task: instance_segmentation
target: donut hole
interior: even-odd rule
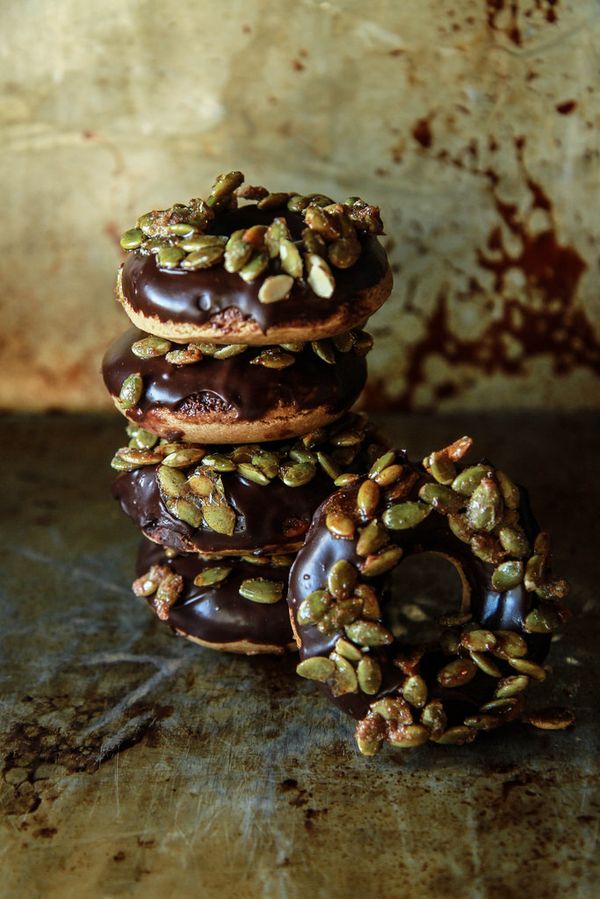
[[[444,628],[439,622],[441,616],[460,613],[463,591],[461,579],[454,565],[446,558],[433,552],[423,552],[403,560],[391,574],[389,586],[390,597],[383,607],[385,624],[399,641],[410,644],[437,643]]]

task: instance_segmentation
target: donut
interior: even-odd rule
[[[161,440],[147,431],[129,425],[130,445],[117,451],[111,465],[120,472],[113,485],[113,494],[119,501],[123,510],[149,539],[179,551],[226,555],[291,552],[300,548],[316,508],[331,491],[334,483],[346,483],[367,469],[386,443],[364,415],[349,413],[333,424],[288,442],[210,447]]]
[[[358,397],[366,381],[366,355],[373,342],[365,332],[353,331],[330,339],[276,347],[248,347],[244,345],[190,344],[182,346],[131,328],[112,343],[103,359],[103,378],[115,405],[130,420],[162,437],[178,434],[186,441],[205,443],[236,443],[281,440],[307,432],[332,422],[350,408]]]
[[[524,691],[531,681],[542,682],[548,673],[543,666],[552,635],[568,616],[561,602],[569,590],[565,580],[551,576],[549,535],[540,531],[530,511],[526,492],[485,459],[469,467],[460,462],[473,443],[467,436],[425,458],[421,464],[411,463],[404,451],[388,451],[375,461],[368,475],[332,494],[317,510],[305,542],[291,569],[288,600],[292,625],[300,650],[299,675],[316,681],[335,704],[359,721],[355,732],[359,751],[373,756],[385,742],[395,747],[416,747],[430,740],[441,745],[470,743],[478,734],[524,715]],[[442,616],[440,639],[417,647],[393,636],[389,619],[393,608],[393,571],[408,556],[427,552],[443,556],[458,570],[462,585],[461,607]]]
[[[296,648],[291,629],[285,594],[292,557],[284,556],[226,559],[204,559],[195,554],[180,555],[172,553],[144,538],[139,549],[136,567],[137,576],[132,588],[135,595],[144,597],[159,619],[164,621],[178,634],[202,646],[224,651],[249,655],[266,653],[279,654]]]
[[[197,199],[164,210],[146,213],[121,237],[121,246],[129,253],[117,277],[116,295],[133,324],[145,332],[182,343],[194,340],[222,344],[274,345],[323,339],[356,328],[380,307],[391,291],[392,276],[386,255],[376,236],[384,232],[378,209],[353,196],[342,204],[316,194],[271,193],[262,187],[242,186],[243,174],[232,172],[218,178],[207,200]]]

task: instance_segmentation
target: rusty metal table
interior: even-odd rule
[[[467,747],[428,747],[363,759],[354,751],[351,723],[294,673],[294,659],[244,658],[216,654],[171,636],[128,591],[138,534],[109,497],[109,457],[121,440],[122,426],[116,417],[2,417],[1,631],[2,857],[0,889],[7,898],[226,896],[403,898],[596,896],[598,813],[598,671],[595,660],[598,625],[598,528],[600,435],[597,421],[590,415],[501,415],[387,417],[388,430],[415,456],[465,432],[473,434],[479,448],[529,486],[539,518],[555,535],[557,569],[571,577],[574,619],[550,655],[555,674],[544,700],[576,707],[578,723],[572,732],[546,733],[515,725]]]

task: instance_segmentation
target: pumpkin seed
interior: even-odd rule
[[[232,570],[232,567],[218,567],[207,568],[202,571],[195,577],[193,582],[195,586],[201,587],[208,586],[212,586],[221,583],[228,577]]]
[[[552,578],[544,583],[541,587],[536,588],[536,593],[543,599],[564,599],[570,593],[570,587],[568,582],[563,578]]]
[[[296,194],[293,194],[288,201],[287,206],[288,209],[293,212],[300,212],[309,205],[310,199],[307,197]]]
[[[281,349],[291,352],[295,353],[299,353],[303,351],[305,347],[305,343],[301,342],[292,342],[290,343],[284,343],[280,344]]]
[[[559,613],[552,607],[548,605],[541,605],[529,612],[524,621],[524,630],[528,633],[538,633],[543,634],[552,633],[559,630],[562,622]]]
[[[155,593],[161,581],[171,572],[167,566],[153,565],[145,574],[135,580],[132,585],[132,590],[135,595],[139,597],[147,597]]]
[[[251,601],[262,604],[273,604],[278,602],[282,599],[284,586],[281,582],[274,581],[263,578],[244,579],[239,588],[240,595]]]
[[[331,365],[335,364],[336,360],[333,344],[328,340],[311,341],[311,347],[314,353],[324,362]]]
[[[220,347],[212,354],[214,358],[221,360],[227,359],[244,353],[248,348],[248,346],[243,344],[232,344],[230,345],[225,345]]]
[[[340,477],[340,471],[328,454],[319,451],[320,452],[315,453],[319,463],[327,475],[333,479]]]
[[[334,479],[334,486],[339,487],[344,487],[354,483],[359,480],[360,476],[356,474],[348,473],[343,473]]]
[[[215,452],[204,455],[202,462],[202,466],[212,469],[217,472],[223,473],[228,472],[235,471],[237,468],[236,464],[229,458],[225,455],[220,453]]]
[[[463,633],[460,639],[460,644],[465,650],[476,652],[485,652],[494,648],[497,642],[495,635],[491,631],[482,629],[475,629]]]
[[[449,485],[453,483],[456,475],[456,469],[454,464],[450,458],[442,452],[434,452],[429,457],[429,463],[428,467],[431,474],[438,483],[445,485]]]
[[[375,553],[389,542],[389,536],[386,529],[379,523],[377,519],[373,519],[366,527],[362,529],[356,544],[356,551],[359,556],[367,556]]]
[[[141,428],[136,428],[132,433],[132,441],[130,442],[130,446],[134,447],[149,449],[154,447],[160,438],[151,432]]]
[[[542,531],[535,536],[534,547],[534,552],[544,557],[548,557],[551,552],[551,539],[549,533]]]
[[[279,254],[281,262],[281,268],[285,273],[294,279],[300,279],[303,274],[303,261],[297,246],[289,239],[285,238],[280,241],[279,248]]]
[[[167,508],[175,517],[189,525],[193,528],[198,528],[202,525],[203,515],[201,509],[191,502],[181,497],[175,497],[167,501]]]
[[[331,635],[346,625],[349,625],[357,619],[361,612],[361,601],[355,598],[342,601],[338,600],[325,614],[318,622],[317,627],[320,632],[326,635]]]
[[[540,682],[544,681],[546,679],[547,673],[543,667],[527,659],[518,657],[516,658],[507,658],[508,664],[520,673],[528,676]]]
[[[367,577],[376,577],[389,571],[395,567],[403,555],[402,547],[394,546],[375,555],[368,555],[365,560],[360,563],[360,570],[363,575]]]
[[[315,453],[300,446],[294,446],[288,451],[289,458],[296,462],[307,463],[314,465],[316,465],[318,460],[318,454]]]
[[[461,513],[456,513],[448,515],[448,525],[453,534],[460,540],[465,543],[469,543],[473,536],[473,532],[468,523],[465,515]]]
[[[169,350],[171,346],[171,342],[162,338],[153,336],[149,336],[133,343],[131,347],[131,351],[140,358],[144,359],[157,357],[166,354]]]
[[[268,266],[269,258],[267,252],[260,251],[255,253],[249,261],[238,271],[241,278],[248,283],[252,282],[258,278],[265,270]]]
[[[373,463],[368,473],[368,477],[372,479],[376,478],[381,472],[393,463],[395,459],[395,451],[389,450],[377,458]]]
[[[276,347],[270,347],[259,354],[250,361],[250,365],[260,365],[269,369],[282,370],[294,364],[296,360],[295,356],[291,353],[287,353]]]
[[[398,464],[394,464],[388,466],[373,478],[378,485],[385,488],[398,481],[401,477],[404,470],[404,466]]]
[[[212,480],[198,470],[197,470],[187,479],[187,487],[196,495],[202,497],[209,497],[215,487]]]
[[[382,673],[381,668],[377,661],[369,656],[365,656],[359,662],[357,668],[357,674],[358,684],[362,692],[368,695],[373,695],[377,694],[381,686],[382,680]]]
[[[412,724],[413,720],[411,709],[404,699],[397,697],[387,696],[371,704],[371,711],[380,716],[386,721],[398,724]]]
[[[225,270],[231,273],[239,272],[249,261],[253,252],[252,246],[241,239],[243,233],[243,229],[233,233],[229,239],[226,246],[224,256],[224,266]]]
[[[491,532],[501,520],[503,509],[503,500],[495,480],[485,475],[473,492],[467,506],[467,519],[473,530]]]
[[[395,748],[413,748],[422,745],[430,739],[430,732],[423,724],[413,724],[411,725],[406,725],[395,728],[389,731],[388,736],[388,740],[391,746]]]
[[[503,548],[511,555],[521,559],[525,558],[529,553],[530,550],[528,541],[523,531],[519,528],[505,527],[501,527],[498,532],[498,537]]]
[[[343,269],[349,268],[355,264],[361,255],[361,243],[356,239],[342,237],[330,244],[328,248],[328,257],[330,262],[338,268]]]
[[[120,239],[120,246],[126,250],[133,250],[139,248],[143,242],[144,236],[143,232],[138,228],[132,228],[123,233]]]
[[[251,482],[263,486],[267,486],[270,482],[269,478],[257,467],[249,463],[239,463],[237,467],[238,472],[242,477]]]
[[[499,717],[504,721],[510,721],[515,719],[519,714],[522,709],[522,697],[518,695],[514,697],[501,699],[496,699],[484,704],[480,707],[480,711],[484,713],[492,713]]]
[[[362,516],[366,518],[371,518],[375,513],[380,500],[381,492],[379,487],[374,480],[368,479],[361,484],[358,490],[356,500],[358,509]]]
[[[327,586],[330,593],[337,599],[348,599],[352,594],[357,582],[358,576],[356,568],[348,561],[341,559],[334,563],[329,571],[327,579]]]
[[[286,205],[291,196],[290,192],[275,192],[273,193],[269,193],[257,203],[257,208],[263,210],[269,210]]]
[[[210,268],[223,260],[225,252],[225,247],[221,244],[214,244],[203,247],[201,250],[188,254],[181,262],[181,268],[188,270],[194,270]]]
[[[294,464],[281,467],[279,476],[285,485],[292,488],[303,486],[311,481],[314,477],[316,473],[316,467],[309,463],[294,463]]]
[[[348,331],[335,336],[332,339],[333,344],[338,352],[342,353],[346,353],[351,351],[354,345],[354,341],[352,332]]]
[[[339,512],[331,512],[326,515],[325,525],[328,531],[336,537],[344,539],[350,539],[354,536],[355,526],[353,519],[349,516]]]
[[[402,695],[414,708],[423,708],[427,702],[428,692],[427,686],[425,680],[419,675],[415,674],[406,678],[401,688]]]
[[[300,626],[316,624],[325,614],[330,607],[332,602],[331,594],[324,590],[320,589],[312,592],[304,599],[298,608],[297,615],[297,621]]]
[[[333,677],[331,685],[331,690],[334,697],[343,695],[357,691],[358,687],[357,675],[353,667],[349,661],[335,652],[330,653],[330,659],[334,661],[336,670]]]
[[[471,659],[457,659],[443,667],[438,673],[437,679],[441,686],[448,688],[452,688],[465,685],[471,681],[475,676],[477,672],[477,667]]]
[[[364,331],[355,332],[354,345],[353,347],[354,353],[360,357],[366,356],[371,350],[373,346],[373,339],[371,335]]]
[[[460,638],[458,633],[453,630],[445,630],[440,636],[440,647],[443,653],[447,655],[454,655],[458,653]]]
[[[516,587],[522,582],[524,573],[524,567],[522,562],[518,561],[509,561],[501,564],[495,569],[492,575],[491,581],[493,589],[502,593],[510,590]]]
[[[386,527],[392,530],[402,530],[414,528],[424,521],[431,511],[431,507],[419,502],[403,502],[405,503],[396,504],[385,510],[382,517],[383,522]]]
[[[447,717],[443,705],[440,700],[431,700],[423,709],[421,716],[421,723],[430,731],[430,739],[435,740],[443,734],[447,727]]]
[[[305,257],[305,261],[308,269],[307,280],[315,295],[322,298],[329,298],[333,295],[335,288],[335,280],[328,265],[322,257],[313,252],[308,252]]]
[[[297,665],[295,673],[304,678],[321,682],[326,682],[334,675],[336,668],[335,663],[329,658],[318,656],[314,656],[304,660]]]
[[[208,528],[218,533],[224,534],[231,537],[235,529],[236,515],[234,511],[227,503],[209,502],[203,505],[202,509],[204,520]]]
[[[187,447],[167,454],[163,459],[163,465],[172,468],[184,468],[193,464],[201,460],[205,455],[205,450],[200,447]]]
[[[203,356],[202,350],[197,346],[191,344],[185,348],[173,350],[167,353],[165,357],[166,361],[175,365],[183,365],[194,364],[202,360]]]
[[[496,565],[502,562],[506,555],[502,549],[499,542],[492,536],[488,534],[473,534],[470,541],[470,545],[472,553],[476,557],[489,564]]]
[[[454,513],[459,511],[464,505],[464,500],[449,488],[442,485],[431,483],[426,483],[419,490],[418,495],[421,500],[429,505],[442,514]]]
[[[131,409],[136,406],[142,396],[143,388],[143,382],[141,373],[137,372],[130,375],[125,378],[122,384],[119,395],[119,404],[122,409],[127,410]]]
[[[470,656],[471,660],[476,664],[478,668],[490,677],[499,678],[502,676],[502,672],[494,662],[484,652],[471,651]]]
[[[469,467],[460,472],[453,480],[451,486],[454,491],[464,496],[471,496],[484,477],[488,476],[492,473],[489,465],[481,464]]]
[[[182,494],[185,488],[186,480],[185,475],[180,470],[160,465],[156,471],[156,475],[160,490],[166,497],[177,498]]]
[[[464,721],[464,725],[477,731],[489,731],[500,726],[501,721],[497,716],[482,714],[468,716]]]
[[[322,257],[327,257],[327,246],[321,235],[313,231],[309,228],[304,228],[301,233],[302,241],[306,254]]]
[[[341,637],[336,641],[335,648],[335,652],[342,656],[350,661],[360,661],[363,657],[362,653],[355,645]]]
[[[494,697],[499,699],[510,698],[522,692],[528,687],[530,680],[528,676],[524,675],[515,675],[502,678],[498,683],[494,693]]]
[[[563,708],[549,708],[547,709],[528,713],[525,720],[530,724],[539,729],[546,730],[563,730],[573,725],[575,721],[575,714],[570,710]]]
[[[512,658],[523,657],[527,655],[528,649],[527,643],[522,636],[512,631],[503,630],[495,631],[497,643],[493,650],[494,655],[505,660]]]
[[[508,509],[514,510],[518,509],[520,502],[520,493],[519,489],[509,477],[502,471],[498,469],[494,472],[505,504]]]
[[[357,620],[345,626],[345,632],[349,639],[358,645],[367,647],[388,645],[393,642],[393,635],[384,626],[377,622],[362,620]]]
[[[264,234],[264,244],[271,259],[275,258],[279,255],[281,242],[285,239],[289,239],[290,235],[285,219],[281,217],[276,217],[267,228]]]
[[[209,197],[206,202],[209,207],[217,205],[219,201],[229,197],[244,181],[244,177],[242,173],[238,171],[233,171],[228,173],[219,175],[214,183]]]
[[[370,620],[377,620],[381,618],[381,612],[376,591],[369,585],[362,583],[355,586],[354,596],[362,602],[362,616]]]
[[[287,298],[293,285],[293,278],[288,274],[280,274],[266,277],[258,291],[258,298],[261,303],[268,304],[278,302]]]
[[[176,246],[164,246],[159,249],[157,255],[157,263],[161,268],[170,269],[175,269],[185,257],[185,252],[180,248]]]
[[[525,589],[531,592],[543,586],[546,572],[546,567],[547,557],[539,554],[535,554],[530,557],[526,564],[524,580]]]
[[[464,745],[474,741],[477,732],[473,729],[463,725],[448,728],[441,736],[435,738],[434,742],[441,745]]]
[[[361,720],[356,727],[355,735],[358,748],[362,755],[369,757],[374,756],[379,750],[383,741],[385,733],[385,723],[382,718],[376,715],[369,714],[366,718]]]
[[[190,232],[190,226],[188,225],[189,236],[184,235],[184,239],[179,241],[178,246],[184,251],[189,253],[201,251],[208,247],[218,246],[225,247],[227,240],[217,235],[199,235],[192,229]]]
[[[162,456],[159,452],[154,452],[148,449],[141,449],[134,447],[126,447],[118,450],[116,455],[111,463],[112,467],[118,470],[134,470],[137,468],[158,463],[162,460]]]
[[[156,591],[152,604],[156,611],[158,617],[162,620],[168,619],[170,608],[174,605],[182,591],[184,585],[182,576],[170,571],[161,581]]]

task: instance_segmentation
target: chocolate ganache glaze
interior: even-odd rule
[[[144,388],[137,405],[126,414],[134,420],[140,420],[147,411],[160,407],[182,412],[183,417],[207,416],[213,413],[219,416],[234,410],[236,420],[254,421],[281,407],[292,407],[296,410],[312,409],[323,406],[331,413],[342,412],[356,400],[366,382],[366,360],[352,351],[344,353],[335,351],[336,361],[334,365],[324,362],[309,346],[294,355],[295,363],[279,370],[250,362],[265,348],[253,347],[238,355],[225,359],[216,359],[207,355],[195,364],[175,365],[167,361],[164,355],[141,359],[131,351],[132,345],[147,335],[132,327],[113,342],[104,356],[102,370],[106,387],[114,397],[118,396],[125,378],[138,371],[142,376]]]
[[[532,596],[521,584],[503,592],[493,589],[491,581],[494,566],[482,561],[471,552],[470,547],[452,533],[444,516],[434,511],[415,527],[393,532],[392,544],[403,548],[402,558],[425,552],[436,553],[446,558],[459,569],[466,591],[469,595],[472,618],[479,628],[492,631],[507,630],[519,632],[527,642],[529,659],[538,663],[544,659],[550,646],[550,636],[524,633],[523,624],[532,604]],[[288,598],[290,612],[300,644],[301,659],[328,656],[344,633],[343,627],[325,635],[314,625],[299,625],[297,619],[298,608],[310,593],[327,585],[328,572],[338,560],[347,560],[358,569],[365,560],[356,552],[356,539],[341,539],[333,535],[325,525],[328,512],[355,514],[358,485],[353,485],[328,498],[317,510],[303,546],[291,569]],[[450,689],[438,685],[434,674],[449,661],[440,648],[428,647],[421,661],[420,672],[429,685],[429,699],[442,699],[451,725],[459,722],[466,713],[491,698],[490,680],[480,669],[468,686]],[[327,683],[319,684],[328,697],[347,713],[358,719],[364,718],[374,700],[396,691],[406,679],[406,671],[394,664],[394,654],[408,647],[396,638],[390,646],[373,647],[370,655],[379,663],[382,673],[382,683],[376,695],[367,695],[360,690],[335,696]],[[385,607],[394,601],[393,574],[366,580],[377,591],[382,608],[384,625],[388,620]],[[531,546],[539,530],[531,512],[526,491],[520,487],[520,522]],[[424,479],[423,470],[404,500],[416,502]],[[405,455],[399,459],[406,466],[408,461]],[[506,675],[515,674],[514,670],[507,668]]]
[[[167,623],[182,634],[193,637],[207,643],[220,645],[243,642],[263,647],[269,646],[273,652],[282,652],[294,644],[285,597],[273,604],[253,602],[243,597],[239,591],[242,581],[261,577],[282,584],[285,596],[289,568],[285,566],[259,565],[239,559],[229,559],[222,563],[232,570],[220,584],[199,587],[194,585],[194,580],[202,571],[215,566],[215,561],[200,560],[197,555],[180,555],[168,559],[162,547],[144,539],[140,546],[136,567],[137,576],[141,576],[153,565],[165,566],[183,578],[183,589],[176,602],[169,610]]]
[[[387,272],[388,265],[385,252],[377,238],[368,234],[359,234],[362,250],[358,262],[348,269],[335,269],[336,288],[332,296],[326,300],[316,295],[305,280],[296,280],[288,298],[280,302],[264,304],[258,300],[259,282],[246,283],[237,273],[229,273],[221,266],[193,271],[159,269],[154,254],[147,255],[138,251],[130,253],[122,267],[122,292],[132,309],[146,316],[157,316],[159,320],[195,324],[203,324],[222,314],[234,320],[252,319],[265,334],[271,326],[286,323],[316,323],[328,319],[336,308],[352,301],[359,292],[377,284]],[[230,235],[233,231],[256,224],[270,225],[274,217],[273,212],[260,210],[253,204],[232,211],[218,212],[206,233]],[[306,226],[302,217],[283,208],[276,211],[277,216],[285,218],[293,239],[297,240]]]

